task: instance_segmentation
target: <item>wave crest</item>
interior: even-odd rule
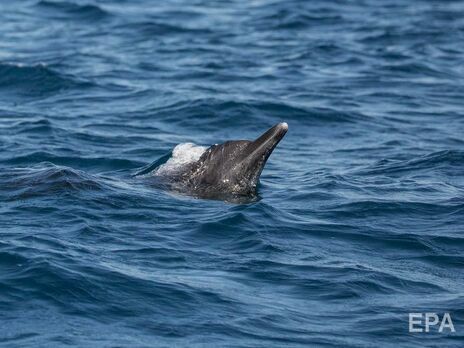
[[[90,19],[95,20],[101,19],[109,15],[109,13],[98,6],[93,4],[78,4],[70,2],[62,1],[58,2],[54,2],[46,0],[41,0],[35,5],[45,10],[53,12],[53,18],[57,17],[60,18],[64,16],[66,18]]]
[[[79,81],[76,77],[69,75],[60,73],[52,69],[45,64],[41,63],[33,65],[16,64],[8,63],[0,63],[0,90],[11,93],[12,92],[19,95],[35,97],[44,96],[68,89],[80,87],[86,87],[93,84],[83,81]]]
[[[8,192],[9,200],[24,199],[36,196],[45,195],[60,192],[87,190],[99,190],[103,189],[103,185],[94,177],[84,172],[67,167],[57,166],[50,163],[42,163],[36,166],[28,168],[17,168],[5,171],[0,175],[0,181],[5,183],[4,190]]]

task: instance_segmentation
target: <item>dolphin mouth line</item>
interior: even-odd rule
[[[258,138],[249,145],[253,148],[247,157],[252,159],[263,158],[264,162],[265,163],[270,155],[283,137],[284,137],[288,130],[288,125],[286,122],[279,123],[271,128]]]
[[[278,144],[288,131],[288,124],[284,122],[277,124],[268,130],[255,140],[251,142],[245,150],[247,153],[243,160],[241,161],[240,165],[243,175],[246,177],[247,185],[243,185],[249,188],[249,190],[256,190],[259,179],[268,159]]]

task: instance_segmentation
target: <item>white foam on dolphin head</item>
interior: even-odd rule
[[[198,145],[191,143],[180,143],[173,149],[171,158],[169,158],[167,162],[163,164],[156,169],[153,174],[156,175],[164,175],[176,171],[182,167],[190,163],[197,161],[205,151],[208,147]]]

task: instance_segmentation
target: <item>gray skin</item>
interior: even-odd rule
[[[177,174],[170,178],[171,187],[178,191],[186,192],[202,198],[228,199],[225,196],[255,196],[259,178],[267,160],[288,129],[287,123],[279,123],[268,130],[254,141],[243,140],[231,141],[209,147],[202,155],[199,160],[185,167]]]

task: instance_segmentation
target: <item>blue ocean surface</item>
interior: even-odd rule
[[[394,0],[325,1],[286,0],[223,1],[191,0],[35,0],[13,1],[0,1],[0,346],[5,347],[393,347],[463,347],[464,334],[464,1]],[[205,146],[233,139],[254,139],[277,122],[288,122],[289,131],[271,156],[261,176],[257,200],[241,203],[198,198],[149,186],[133,176],[139,169],[168,160],[175,145],[189,143]],[[409,332],[409,313],[430,313],[450,315],[455,331],[436,325],[421,333]]]

